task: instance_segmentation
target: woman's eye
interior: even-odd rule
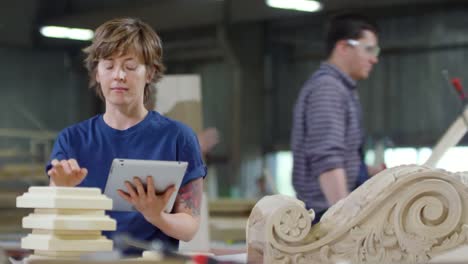
[[[136,65],[130,64],[125,67],[129,70],[134,70],[138,67]]]

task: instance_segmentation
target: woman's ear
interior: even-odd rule
[[[148,67],[146,83],[149,84],[153,80],[155,73],[156,69],[156,65],[152,65],[152,67]]]
[[[98,75],[98,71],[96,68],[95,73],[95,77],[96,83],[100,84],[98,83],[100,83],[99,73]]]

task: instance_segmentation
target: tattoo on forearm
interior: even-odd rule
[[[189,210],[193,216],[200,216],[200,210],[202,195],[202,190],[203,188],[202,184],[203,179],[197,179],[188,183],[180,188],[179,193],[177,197],[177,203],[179,204],[179,208],[183,208],[185,210]]]

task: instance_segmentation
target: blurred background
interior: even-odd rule
[[[462,105],[441,74],[444,69],[468,85],[468,1],[458,0],[332,0],[322,1],[322,9],[316,12],[283,9],[270,6],[263,0],[17,0],[0,2],[0,209],[2,222],[0,232],[7,234],[21,232],[21,217],[27,212],[15,209],[15,198],[30,186],[48,184],[44,166],[57,133],[64,128],[103,111],[103,104],[87,87],[88,78],[83,63],[82,50],[90,41],[46,37],[39,32],[43,26],[57,26],[92,30],[110,18],[129,16],[138,17],[149,23],[162,37],[167,74],[196,74],[200,79],[202,127],[215,127],[219,133],[219,142],[205,158],[209,167],[206,189],[210,202],[246,200],[252,201],[268,193],[294,194],[291,184],[292,159],[289,145],[293,106],[302,84],[324,59],[323,24],[329,16],[342,11],[358,11],[376,20],[381,28],[380,42],[382,53],[370,79],[358,83],[367,134],[366,161],[370,164],[386,163],[388,167],[411,163],[422,164],[429,156],[434,145],[462,110]],[[453,171],[468,170],[468,142],[465,137],[459,146],[450,150],[437,166]],[[213,210],[226,207],[212,204]]]

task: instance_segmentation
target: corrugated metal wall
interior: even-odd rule
[[[78,121],[88,117],[93,111],[91,92],[87,90],[87,82],[83,73],[73,69],[71,61],[65,52],[56,51],[37,51],[26,49],[0,48],[0,56],[2,60],[0,67],[1,92],[0,101],[0,128],[9,128],[39,130],[40,128],[50,130],[59,130]]]

